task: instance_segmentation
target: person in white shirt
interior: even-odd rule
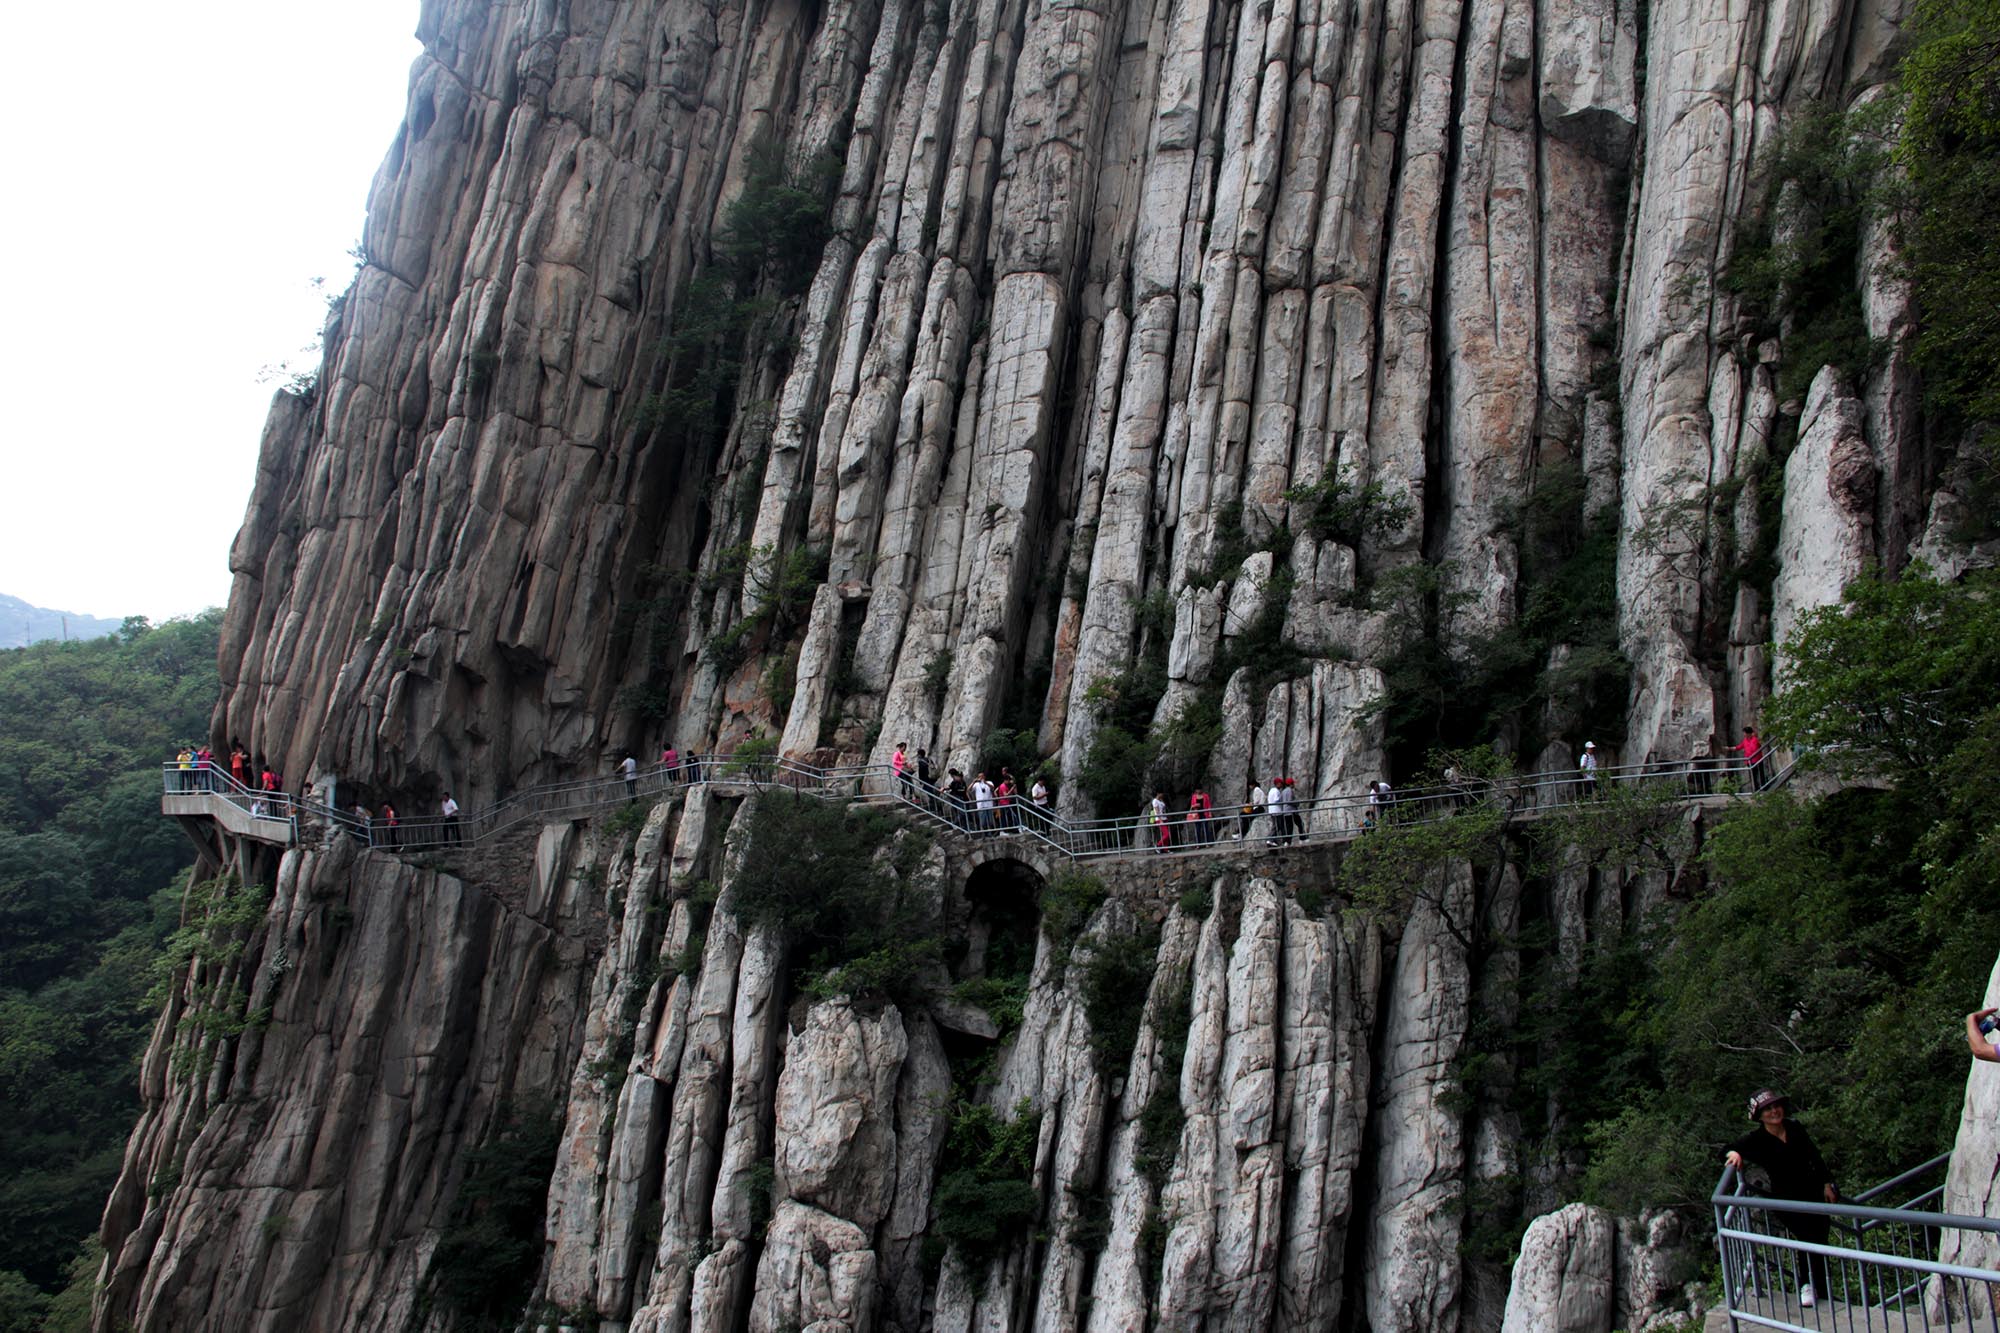
[[[1582,787],[1581,796],[1587,799],[1595,797],[1597,793],[1598,768],[1599,762],[1594,741],[1587,741],[1579,762],[1579,770]]]
[[[994,788],[982,770],[976,775],[971,791],[976,811],[977,826],[982,831],[991,831],[994,826]]]
[[[442,830],[443,841],[450,843],[458,843],[462,841],[462,836],[459,821],[460,806],[448,792],[444,794],[440,809],[444,822]]]
[[[628,800],[636,800],[637,782],[637,761],[628,751],[619,765],[620,771],[625,783],[628,795]]]
[[[1234,835],[1234,840],[1242,840],[1249,837],[1255,819],[1263,813],[1265,802],[1265,792],[1253,779],[1246,803],[1241,808],[1238,834]]]

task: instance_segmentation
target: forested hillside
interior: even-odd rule
[[[43,1328],[45,1296],[69,1282],[71,1265],[95,1227],[137,1108],[133,1072],[154,1016],[146,998],[161,940],[178,923],[178,877],[192,853],[179,832],[158,814],[158,765],[178,744],[203,737],[215,695],[218,612],[156,626],[131,618],[118,635],[86,642],[53,642],[0,652],[0,1124],[0,1330]],[[74,1306],[47,1325],[69,1328]],[[87,1313],[88,1272],[79,1290]]]

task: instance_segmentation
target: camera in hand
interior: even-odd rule
[[[1996,1028],[2000,1028],[2000,1013],[1993,1013],[1979,1020],[1978,1029],[1982,1035],[1991,1035]]]

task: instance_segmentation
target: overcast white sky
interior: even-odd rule
[[[89,7],[35,3],[9,7],[7,73],[0,81],[0,177],[9,187],[0,212],[0,253],[9,257],[0,313],[0,591],[44,607],[103,617],[143,614],[158,620],[227,601],[227,553],[251,491],[259,433],[276,382],[258,383],[262,368],[301,357],[324,317],[316,276],[337,292],[349,282],[369,184],[399,125],[415,42],[418,0],[195,0],[188,4],[114,0]]]

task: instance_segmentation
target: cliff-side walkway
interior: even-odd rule
[[[1073,821],[1018,797],[1007,805],[976,806],[879,764],[820,767],[776,756],[700,755],[645,770],[629,780],[619,777],[550,784],[522,790],[486,808],[457,816],[387,819],[245,787],[220,768],[165,765],[162,813],[182,819],[208,817],[234,835],[287,847],[307,836],[345,835],[372,847],[401,852],[447,849],[487,840],[529,821],[582,817],[672,795],[685,785],[716,785],[745,793],[777,788],[848,803],[898,807],[931,823],[972,835],[1023,838],[1066,860],[1163,854],[1229,856],[1287,847],[1348,842],[1380,827],[1434,823],[1486,808],[1511,821],[1532,821],[1614,791],[1639,791],[1669,801],[1700,805],[1724,805],[1786,782],[1791,768],[1719,758],[1601,768],[1593,778],[1571,769],[1436,785],[1391,794],[1335,794],[1293,804],[1281,812],[1225,807],[1192,819],[1187,811],[1173,812],[1163,826],[1144,815]]]

